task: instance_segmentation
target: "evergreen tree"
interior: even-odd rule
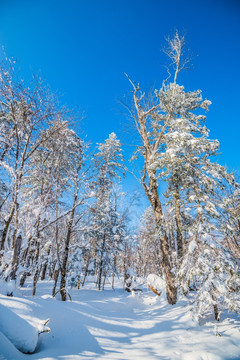
[[[104,143],[98,145],[98,152],[95,156],[96,178],[92,185],[95,190],[95,196],[96,200],[91,209],[91,225],[89,231],[96,264],[97,278],[98,276],[97,285],[99,291],[101,288],[103,274],[106,275],[109,270],[113,270],[114,265],[114,255],[117,249],[122,236],[122,231],[120,217],[117,211],[116,204],[113,194],[114,184],[119,177],[119,173],[123,168],[123,160],[121,146],[120,142],[114,133],[111,133]]]

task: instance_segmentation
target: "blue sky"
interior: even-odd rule
[[[239,144],[240,126],[239,112],[240,98],[239,86],[240,82],[239,60],[240,56],[240,1],[234,0],[180,0],[115,0],[36,0],[32,1],[0,0],[0,45],[4,46],[7,55],[17,58],[24,76],[27,80],[32,72],[41,74],[53,91],[57,91],[63,95],[62,102],[71,108],[79,108],[84,112],[85,118],[83,124],[79,125],[93,143],[102,142],[113,130],[124,143],[128,142],[125,132],[126,124],[122,108],[118,101],[127,98],[132,88],[123,73],[128,73],[130,77],[140,83],[145,91],[153,87],[159,87],[166,76],[166,72],[163,66],[168,61],[161,51],[165,44],[165,37],[174,33],[176,29],[185,34],[188,47],[192,56],[192,69],[181,74],[178,82],[189,90],[203,89],[203,96],[213,101],[206,124],[211,131],[210,136],[220,141],[222,154],[219,161],[233,169],[240,170],[240,148]]]

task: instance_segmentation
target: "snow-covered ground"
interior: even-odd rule
[[[109,285],[104,292],[95,291],[94,284],[89,284],[81,290],[71,290],[72,302],[62,302],[50,296],[53,283],[43,281],[38,284],[36,297],[32,298],[30,285],[20,290],[18,297],[7,297],[0,294],[0,304],[17,314],[38,330],[45,319],[50,318],[49,326],[52,332],[40,334],[38,345],[35,354],[25,355],[19,352],[4,334],[0,332],[0,360],[32,360],[36,359],[49,360],[107,359],[112,360],[149,359],[164,359],[201,360],[240,359],[240,318],[230,314],[224,314],[222,321],[218,324],[217,331],[222,336],[216,336],[216,331],[213,320],[207,320],[200,326],[192,320],[187,303],[183,301],[174,306],[167,305],[163,295],[159,298],[146,288],[138,295],[126,293],[120,286],[115,290],[111,290]],[[10,318],[11,326],[15,328],[14,318]],[[23,339],[25,325],[21,328]],[[4,315],[4,310],[0,308]]]

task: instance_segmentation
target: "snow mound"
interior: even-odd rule
[[[162,278],[155,274],[149,274],[147,278],[147,285],[151,288],[152,288],[158,292],[158,293],[162,293],[165,289],[165,282]]]
[[[7,296],[12,295],[17,296],[19,295],[19,291],[16,288],[16,286],[15,281],[11,281],[5,282],[7,281],[0,280],[0,294]]]
[[[25,320],[17,315],[6,307],[0,304],[0,330],[17,349],[24,353],[32,353],[35,351],[38,341],[38,330],[30,324]]]
[[[2,332],[0,330],[0,360],[18,360],[23,359],[23,356],[14,346]]]

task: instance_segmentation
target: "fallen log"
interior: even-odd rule
[[[42,322],[38,328],[32,325],[27,321],[6,307],[0,304],[0,331],[17,349],[23,353],[29,354],[35,351],[37,346],[40,333],[50,332],[50,329],[46,325],[49,321],[49,319]]]
[[[159,296],[161,295],[165,288],[165,281],[159,276],[155,274],[149,274],[147,278],[147,284],[150,290],[154,293]]]
[[[160,296],[162,292],[160,292],[153,288],[152,286],[148,285],[148,286],[152,292],[159,296]]]
[[[137,292],[142,292],[142,289],[138,288],[133,288],[132,291]]]
[[[0,359],[12,359],[23,360],[25,357],[10,341],[0,330]]]

